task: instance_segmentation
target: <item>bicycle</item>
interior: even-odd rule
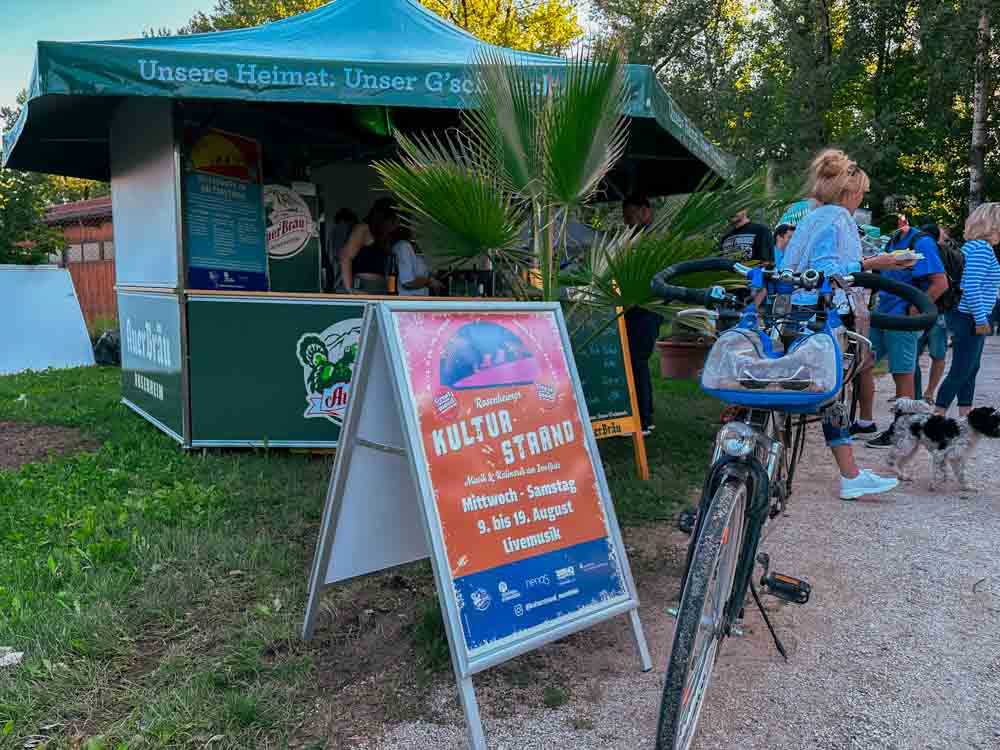
[[[813,588],[803,579],[771,572],[769,555],[757,552],[767,522],[785,510],[804,443],[806,425],[824,408],[835,401],[864,364],[872,343],[856,333],[842,331],[835,303],[836,288],[858,287],[900,295],[920,312],[914,317],[872,314],[872,326],[896,330],[923,330],[933,325],[938,312],[928,297],[914,287],[868,273],[829,278],[812,269],[799,274],[747,267],[721,257],[675,264],[656,275],[652,285],[654,294],[665,302],[683,302],[734,314],[740,303],[722,288],[692,289],[668,283],[678,276],[707,272],[736,273],[750,280],[752,288],[768,292],[761,305],[744,309],[737,326],[721,334],[713,350],[733,331],[733,352],[743,345],[750,356],[732,358],[736,365],[719,364],[727,348],[714,360],[711,351],[702,378],[703,390],[741,408],[739,416],[723,425],[716,438],[711,467],[706,478],[689,546],[657,730],[657,750],[687,750],[691,745],[722,640],[739,633],[748,591],[759,609],[781,655],[788,657],[761,603],[754,575],[757,564],[764,570],[758,581],[764,593],[798,604],[808,603]],[[835,382],[825,373],[821,389],[812,367],[819,358],[829,363],[834,356]],[[804,307],[793,304],[793,295],[800,291],[816,295],[816,302]],[[736,379],[728,391],[718,385],[731,371]],[[838,339],[850,342],[846,364]],[[787,370],[778,377],[776,362]]]

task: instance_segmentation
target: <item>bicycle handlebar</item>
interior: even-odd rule
[[[867,272],[861,272],[851,275],[850,280],[853,286],[890,293],[901,298],[910,305],[917,308],[918,314],[913,316],[905,315],[890,315],[874,311],[871,316],[871,327],[888,330],[911,331],[929,330],[936,322],[938,315],[937,307],[924,292],[911,285]]]
[[[654,294],[667,302],[675,301],[706,306],[713,306],[726,300],[711,289],[694,289],[687,287],[670,285],[667,281],[676,277],[693,273],[710,272],[736,272],[737,261],[724,258],[707,258],[698,260],[684,261],[670,266],[656,274],[653,279],[651,285]]]
[[[709,307],[717,307],[737,304],[735,296],[726,294],[723,288],[697,289],[669,284],[673,278],[694,273],[714,272],[735,273],[746,277],[754,270],[733,260],[724,258],[707,258],[699,260],[685,261],[672,265],[656,274],[651,283],[652,292],[666,302],[681,302]],[[917,315],[892,315],[874,312],[871,317],[871,327],[889,330],[910,331],[926,330],[933,326],[938,316],[937,308],[926,294],[911,285],[870,273],[860,272],[842,279],[844,287],[856,286],[874,291],[882,291],[899,297],[919,311]],[[765,277],[790,284],[800,289],[815,290],[822,284],[823,276],[811,270],[798,274],[765,270]]]

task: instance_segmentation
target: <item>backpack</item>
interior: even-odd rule
[[[96,364],[108,366],[120,366],[121,362],[121,350],[119,330],[108,330],[103,333],[94,344],[94,352]]]
[[[948,281],[949,287],[938,299],[936,303],[940,312],[946,312],[958,307],[962,294],[961,284],[965,265],[965,257],[960,248],[954,242],[948,241],[939,245],[939,252]]]
[[[961,283],[964,270],[965,258],[960,249],[950,242],[942,243],[937,243],[941,260],[944,267],[948,282],[948,288],[936,301],[939,312],[947,312],[957,307],[962,295]],[[917,240],[924,236],[929,236],[925,232],[914,229],[907,241],[905,249],[912,251]]]

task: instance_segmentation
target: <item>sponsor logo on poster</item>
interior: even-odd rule
[[[554,402],[556,398],[556,390],[550,385],[540,383],[536,384],[538,398],[544,401]]]
[[[572,583],[575,579],[575,574],[573,566],[572,565],[555,570],[555,573],[558,585],[564,585]]]
[[[354,318],[335,323],[320,333],[308,333],[301,336],[296,345],[297,358],[302,366],[307,405],[303,417],[308,418],[324,418],[341,425],[347,407],[354,364],[357,356],[361,325],[361,320]]]
[[[471,596],[473,606],[480,611],[486,611],[491,606],[491,598],[488,592],[480,588],[473,592]]]
[[[451,391],[447,391],[439,396],[435,397],[434,400],[435,409],[439,415],[444,414],[459,405],[455,396]]]
[[[505,603],[521,598],[521,594],[519,590],[515,589],[511,589],[505,581],[501,581],[498,585],[498,589],[500,593],[502,602]]]
[[[268,257],[282,261],[294,257],[302,251],[312,237],[316,236],[316,227],[309,207],[300,195],[289,188],[278,185],[266,185],[264,189],[264,202],[267,219],[266,239]]]

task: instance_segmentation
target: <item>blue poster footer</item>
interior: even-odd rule
[[[188,285],[190,289],[214,290],[268,291],[268,279],[266,273],[242,271],[227,271],[193,266],[189,268]]]
[[[455,579],[454,584],[467,648],[472,652],[497,641],[574,614],[580,610],[626,596],[626,590],[612,546],[607,538],[601,538]]]

